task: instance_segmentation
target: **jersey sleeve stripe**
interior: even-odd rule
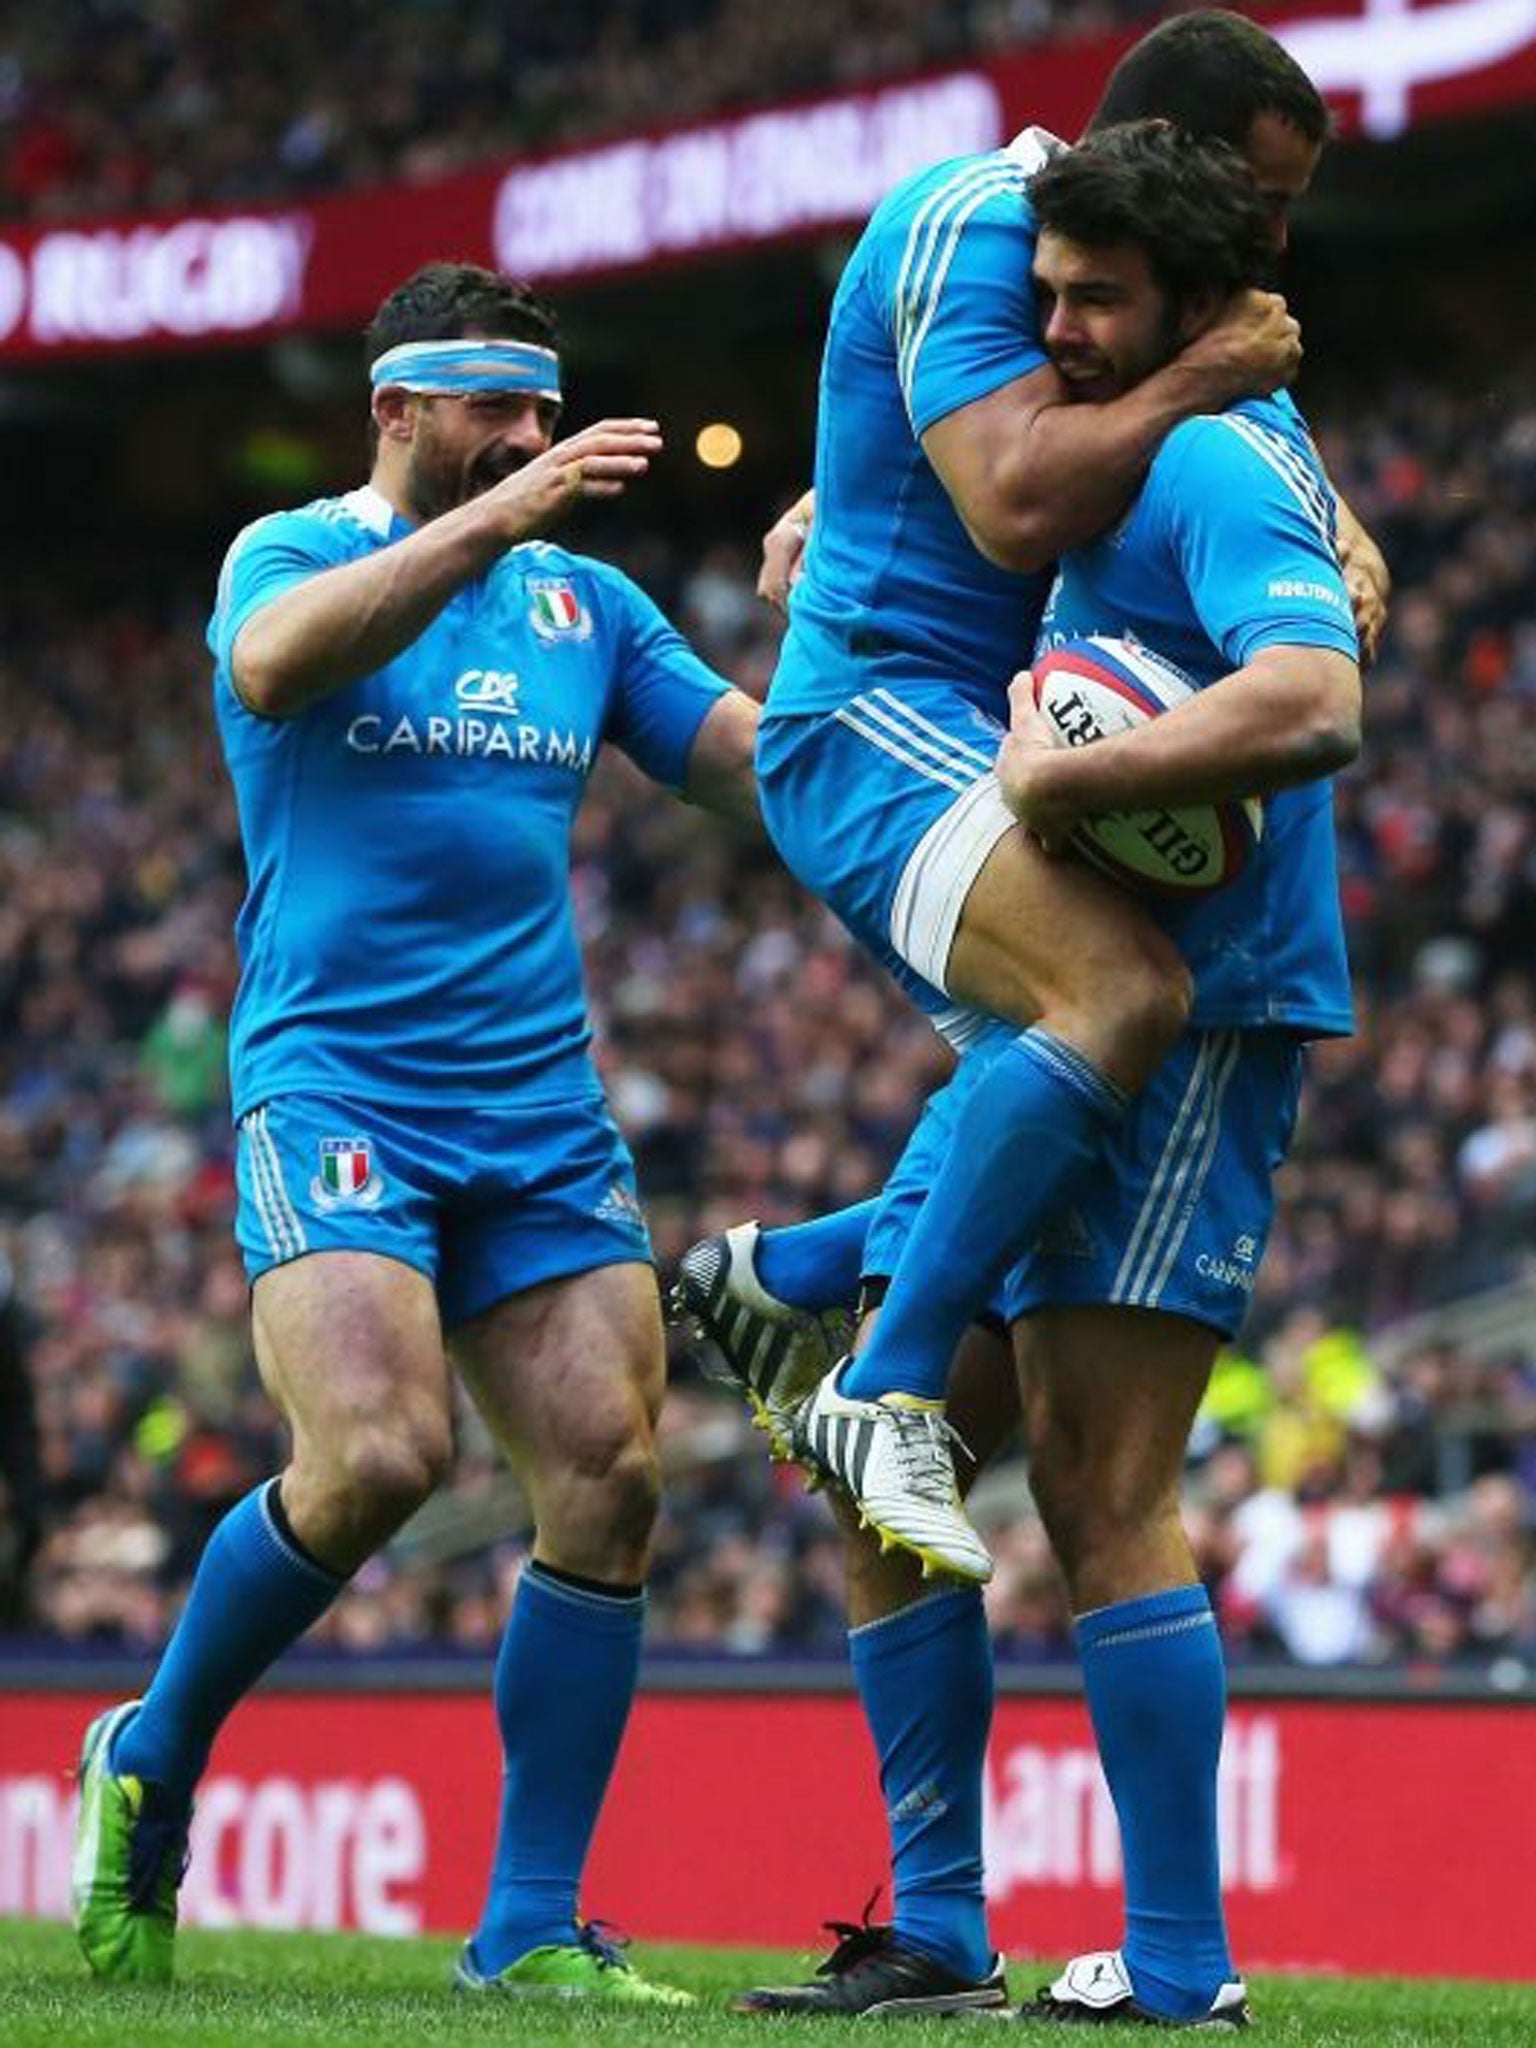
[[[961,234],[968,221],[996,191],[1010,189],[1005,184],[981,191],[965,203],[949,225],[942,255],[936,263],[932,281],[927,288],[925,305],[920,322],[909,344],[904,369],[899,368],[905,402],[910,416],[918,357],[937,313],[945,282],[957,251]]]
[[[947,277],[967,222],[993,196],[1007,192],[1024,195],[1027,181],[1016,165],[994,164],[951,181],[939,196],[939,203],[925,220],[920,214],[910,231],[907,255],[916,259],[902,264],[905,286],[897,280],[896,327],[898,374],[905,400],[910,414],[918,355],[936,314]],[[916,253],[916,240],[921,231],[924,237],[920,255]]]
[[[1221,424],[1237,434],[1272,471],[1283,480],[1331,551],[1336,546],[1336,504],[1327,482],[1284,437],[1237,413],[1220,415]]]
[[[989,160],[981,165],[973,165],[951,176],[922,202],[910,223],[893,294],[893,302],[898,345],[902,346],[910,305],[919,287],[921,272],[931,254],[932,245],[937,233],[937,216],[960,195],[970,190],[978,179],[995,175],[995,168]]]
[[[931,261],[945,215],[981,184],[1003,186],[1020,181],[1022,174],[1017,166],[993,156],[952,175],[923,201],[910,224],[893,296],[899,322],[907,322],[921,293],[924,273]]]

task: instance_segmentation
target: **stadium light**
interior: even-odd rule
[[[726,469],[736,465],[743,451],[743,439],[736,427],[726,422],[711,422],[700,429],[695,442],[695,452],[700,464],[712,469]]]

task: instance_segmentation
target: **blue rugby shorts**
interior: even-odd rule
[[[895,687],[873,686],[854,694],[834,712],[773,716],[771,701],[759,729],[756,758],[758,792],[765,826],[787,865],[891,974],[957,1048],[970,1044],[990,1020],[953,1000],[944,984],[948,958],[966,896],[992,849],[1016,825],[1001,796],[992,766],[1006,728],[950,684],[905,680]]]
[[[1177,1313],[1234,1336],[1244,1319],[1274,1216],[1273,1179],[1294,1133],[1304,1056],[1301,1039],[1282,1030],[1190,1029],[1128,1110],[1101,1160],[1002,1283],[987,1308],[1007,1323],[1044,1307],[1114,1305]],[[886,1187],[866,1241],[864,1272],[888,1278],[947,1148],[959,1110],[1004,1039],[994,1033],[963,1059],[950,1083],[931,1097]]]
[[[508,1296],[546,1281],[621,1262],[651,1260],[651,1249],[630,1154],[601,1097],[483,1109],[382,1109],[355,1098],[284,1095],[243,1116],[238,1128],[236,1233],[249,1279],[312,1251],[351,1250],[395,1258],[423,1273],[435,1285],[444,1326],[451,1329]]]

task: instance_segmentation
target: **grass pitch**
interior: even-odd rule
[[[702,2001],[695,2012],[628,2013],[555,2002],[522,2004],[450,1995],[445,1985],[455,1946],[449,1941],[186,1932],[179,1942],[182,1982],[171,1992],[101,1986],[88,1979],[67,1928],[0,1920],[0,2041],[7,2048],[184,2048],[227,2043],[232,2048],[329,2048],[333,2043],[402,2048],[428,2043],[627,2044],[781,2043],[783,2048],[850,2048],[849,2022],[753,2019],[726,2012],[728,1994],[748,1983],[796,1981],[814,1959],[778,1951],[650,1946],[637,1958],[648,1975],[692,1989]],[[1259,2028],[1251,2038],[1269,2048],[1527,2048],[1536,2040],[1536,1984],[1517,1986],[1266,1976],[1251,1982]],[[897,2030],[902,2044],[957,2047],[981,2021],[906,2021]],[[1047,1965],[1023,1965],[1010,1971],[1014,1993],[1022,1996],[1050,1974]],[[1059,2028],[1033,2025],[1005,2039],[1060,2040]],[[1112,2028],[1111,2041],[1147,2041],[1144,2028]]]

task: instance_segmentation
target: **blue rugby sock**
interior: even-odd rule
[[[872,1199],[803,1223],[763,1231],[755,1245],[753,1262],[759,1283],[770,1293],[794,1307],[816,1313],[852,1304],[858,1294],[866,1235],[879,1203]]]
[[[1203,2014],[1220,1985],[1235,1975],[1226,1935],[1220,1888],[1217,1819],[1217,1773],[1225,1711],[1225,1674],[1219,1639],[1205,1589],[1195,1584],[1114,1604],[1078,1618],[1075,1629],[1100,1756],[1118,1816],[1123,1850],[1126,1904],[1125,1960],[1138,2001],[1163,2018],[1186,2019]]]
[[[279,1485],[274,1478],[245,1497],[219,1522],[202,1554],[187,1601],[141,1707],[114,1741],[112,1768],[160,1784],[176,1799],[190,1799],[222,1722],[262,1673],[328,1609],[345,1583],[298,1548],[274,1515],[269,1497]]]
[[[890,1616],[850,1631],[850,1656],[863,1707],[875,1741],[892,1845],[895,1897],[894,1925],[899,1939],[972,1981],[987,1975],[993,1955],[986,1924],[982,1866],[982,1776],[993,1705],[993,1659],[979,1591],[965,1589],[924,1598]]]
[[[960,1110],[946,1156],[904,1246],[870,1342],[840,1377],[841,1392],[867,1400],[895,1390],[935,1400],[944,1396],[953,1351],[975,1314],[1096,1156],[1125,1107],[1125,1095],[1076,1050],[1036,1027],[1002,1046]]]
[[[472,1959],[482,1972],[491,1976],[536,1946],[573,1944],[577,1936],[577,1886],[632,1702],[638,1672],[645,1610],[644,1592],[610,1593],[574,1583],[531,1563],[522,1575],[496,1666],[494,1696],[505,1759],[500,1819],[487,1902],[472,1944]]]

